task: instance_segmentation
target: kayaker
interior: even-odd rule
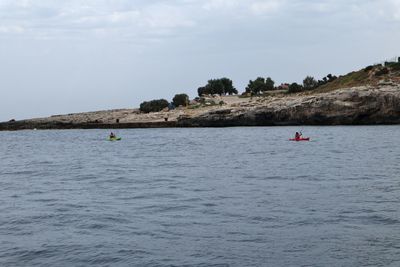
[[[111,139],[116,138],[116,135],[112,132],[111,131],[109,138]]]
[[[295,139],[297,139],[297,140],[301,138],[302,134],[298,132],[296,132],[295,135]]]

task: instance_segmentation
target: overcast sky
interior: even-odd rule
[[[142,101],[158,98],[172,99],[175,93],[187,92],[191,97],[196,96],[197,88],[205,84],[209,78],[230,77],[241,93],[251,78],[271,76],[276,82],[300,82],[307,74],[320,78],[330,73],[338,75],[400,55],[400,0],[185,0],[0,0],[0,121],[106,109],[137,107]]]

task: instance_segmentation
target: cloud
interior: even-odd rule
[[[2,19],[0,33],[3,37],[10,34],[23,34],[32,37],[65,38],[78,36],[85,38],[91,34],[105,36],[133,36],[137,39],[141,36],[158,35],[162,38],[187,33],[189,29],[207,31],[211,32],[222,27],[228,28],[232,25],[238,25],[245,24],[254,27],[266,27],[259,19],[268,18],[283,23],[294,21],[303,23],[310,22],[315,25],[320,25],[332,18],[331,24],[335,23],[340,24],[344,22],[356,24],[360,21],[366,21],[370,20],[400,22],[400,0],[383,0],[379,1],[367,0],[326,0],[322,1],[314,0],[173,0],[169,1],[161,0],[140,0],[136,1],[122,0],[88,0],[83,2],[79,0],[64,1],[60,0],[1,0],[0,5],[0,15]],[[272,22],[268,27],[273,27]]]
[[[72,24],[82,26],[80,27],[88,29],[95,28],[93,29],[103,28],[122,27],[137,23],[140,20],[141,14],[139,11],[127,11],[123,12],[119,11],[114,11],[108,14],[92,14],[84,16],[80,16],[71,20]]]
[[[239,0],[208,0],[203,6],[203,8],[207,10],[224,9],[230,9],[235,8],[240,6],[241,1]]]
[[[392,6],[391,10],[392,12],[392,16],[395,20],[400,21],[400,0],[392,0],[390,1]]]
[[[96,1],[92,0],[87,1],[83,4],[79,1],[75,0],[67,1],[42,1],[18,0],[14,1],[4,0],[0,5],[0,15],[3,19],[0,33],[7,34],[21,32],[24,28],[26,34],[30,34],[32,37],[45,36],[57,38],[61,35],[65,37],[65,32],[84,36],[88,34],[102,32],[105,36],[108,33],[113,34],[117,31],[125,31],[137,36],[142,34],[144,35],[162,33],[164,36],[167,31],[171,32],[176,29],[191,27],[195,25],[195,21],[190,18],[190,14],[186,12],[184,6],[167,4],[162,1],[155,1],[151,4],[133,4],[129,1],[123,0],[111,1],[100,0]]]
[[[195,21],[190,18],[184,11],[183,9],[173,6],[162,4],[157,5],[153,5],[143,9],[142,18],[144,26],[147,26],[153,28],[157,28],[162,29],[169,28],[190,27],[196,25]]]
[[[17,25],[13,26],[0,26],[0,33],[13,34],[20,34],[25,32],[25,29],[23,27],[19,26],[15,26]]]
[[[261,15],[270,14],[275,12],[279,10],[280,7],[284,5],[284,1],[278,1],[272,0],[274,1],[259,1],[255,2],[250,5],[250,9],[253,13],[257,15]]]
[[[284,0],[279,1],[277,0],[208,0],[203,6],[204,9],[212,11],[215,10],[226,11],[230,11],[233,13],[245,14],[250,15],[263,15],[272,13],[278,11],[279,7],[283,6],[286,1]]]

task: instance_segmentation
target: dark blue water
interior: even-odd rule
[[[259,128],[118,130],[117,134],[124,138],[119,142],[106,142],[107,130],[0,132],[0,266],[303,266],[400,266],[400,126],[385,127],[303,127],[303,134],[312,137],[312,142],[290,142],[286,140],[298,129],[289,127]]]

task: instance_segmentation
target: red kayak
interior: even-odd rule
[[[289,141],[310,141],[310,138],[291,138],[293,139],[289,139]]]

